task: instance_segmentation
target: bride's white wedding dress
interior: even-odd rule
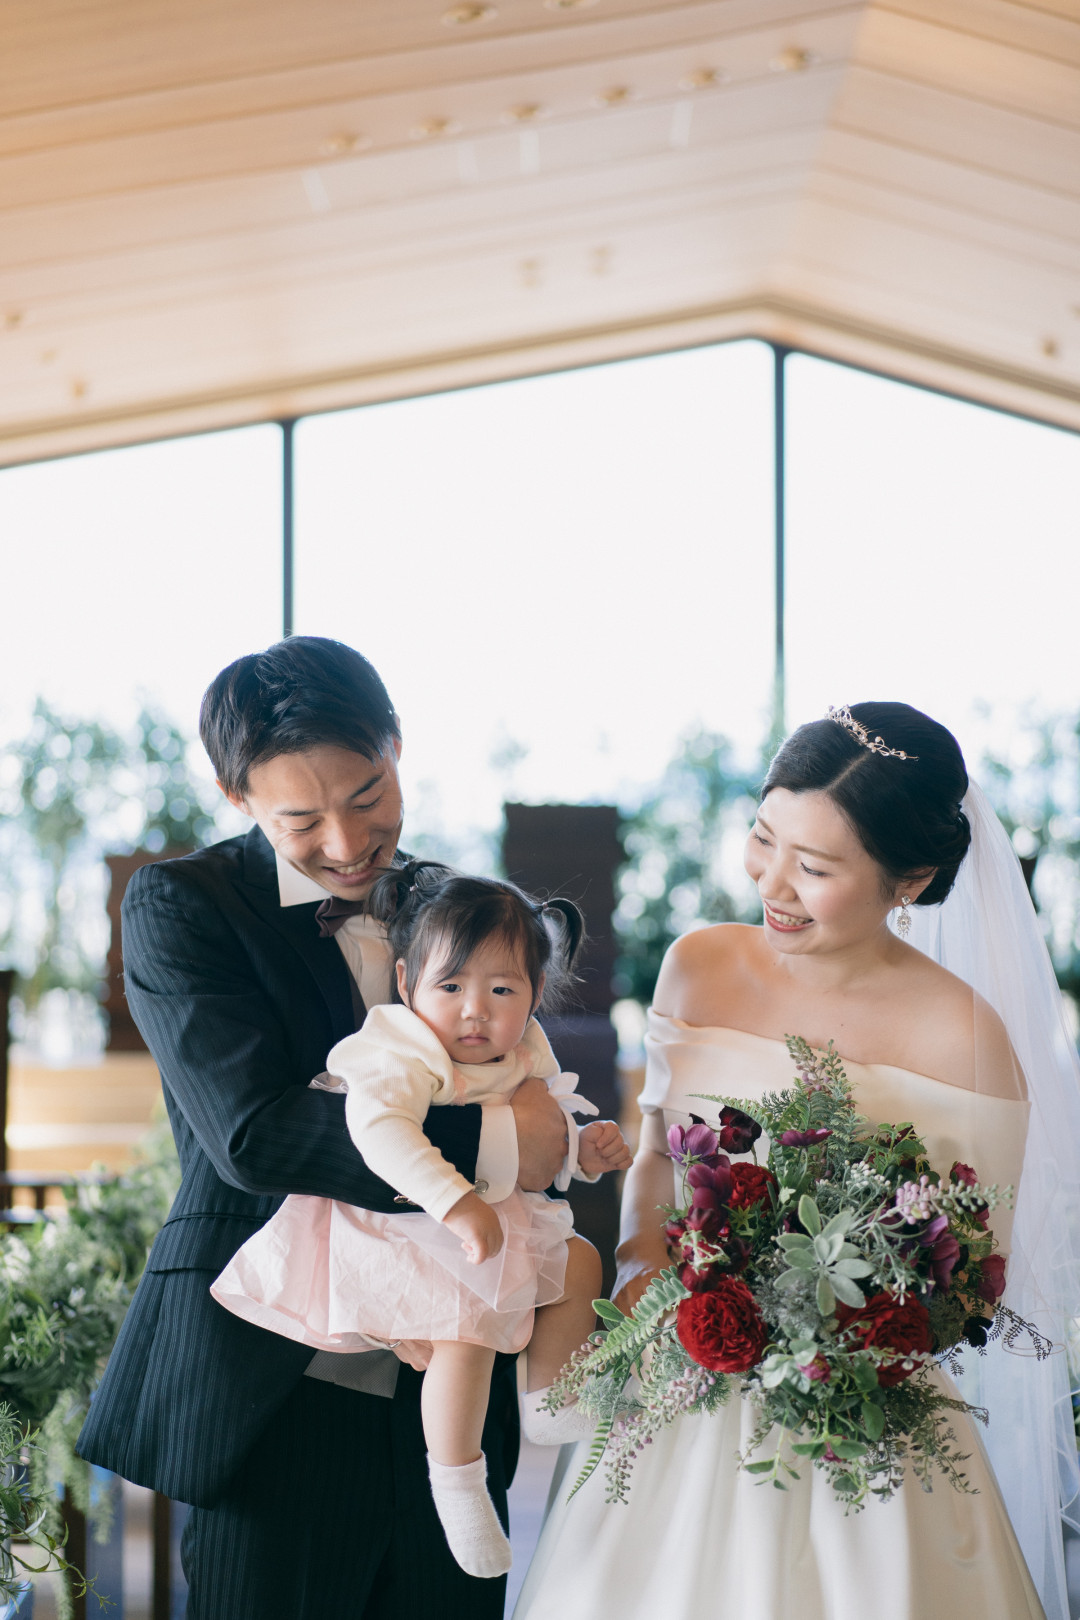
[[[603,1465],[570,1503],[567,1496],[588,1451],[579,1445],[557,1492],[513,1620],[691,1620],[710,1612],[751,1620],[1043,1620],[1043,1613],[974,1423],[957,1413],[953,1425],[974,1495],[960,1494],[943,1478],[926,1494],[911,1477],[889,1502],[872,1501],[859,1513],[846,1515],[823,1475],[805,1463],[784,1493],[758,1483],[735,1463],[754,1425],[749,1403],[735,1396],[718,1414],[682,1418],[656,1438],[634,1465],[628,1506],[605,1503]],[[1017,1185],[1023,1160],[1028,1104],[972,1092],[895,1067],[845,1063],[859,1109],[875,1123],[913,1121],[934,1166],[944,1175],[956,1159],[973,1165],[984,1182]],[[663,1110],[666,1124],[688,1122],[691,1113],[715,1125],[717,1111],[699,1093],[750,1099],[791,1085],[794,1069],[783,1043],[734,1030],[696,1027],[650,1014],[648,1078],[641,1105]],[[1008,1234],[995,1214],[995,1227],[1005,1248]]]

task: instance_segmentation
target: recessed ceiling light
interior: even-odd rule
[[[497,7],[490,4],[462,4],[450,7],[442,15],[441,21],[447,26],[464,26],[492,18],[497,15]]]
[[[531,122],[538,118],[544,110],[541,104],[533,102],[527,102],[514,105],[509,108],[504,116],[509,121],[515,123],[526,123]]]
[[[1054,337],[1046,336],[1041,341],[1040,346],[1041,352],[1047,359],[1057,359],[1060,355],[1060,345]]]
[[[83,378],[73,378],[70,384],[70,392],[73,399],[79,400],[85,397],[88,391],[88,384]]]
[[[713,87],[726,81],[730,76],[725,69],[711,68],[702,68],[691,71],[679,80],[679,88],[688,91],[697,91]]]
[[[350,155],[370,148],[373,143],[370,136],[351,132],[340,132],[327,137],[321,144],[319,150],[320,155],[326,157],[338,157]]]
[[[24,317],[23,311],[16,309],[11,309],[4,314],[3,324],[5,329],[10,331],[18,328],[22,324]]]
[[[629,100],[632,93],[630,87],[623,85],[617,85],[600,92],[597,99],[600,104],[607,106],[618,106]]]
[[[545,8],[554,11],[573,11],[587,9],[596,4],[598,0],[544,0]]]
[[[415,140],[427,140],[441,138],[459,132],[461,127],[460,123],[450,118],[442,117],[432,117],[422,121],[410,130],[410,137]]]
[[[777,72],[798,72],[805,71],[816,59],[814,53],[802,47],[791,46],[786,48],[770,61],[770,68]]]

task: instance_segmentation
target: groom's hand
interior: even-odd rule
[[[518,1183],[524,1190],[543,1191],[551,1185],[562,1167],[568,1148],[566,1117],[563,1110],[552,1097],[544,1080],[533,1076],[520,1084],[509,1102],[514,1113],[519,1155]]]

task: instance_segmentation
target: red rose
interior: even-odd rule
[[[998,1254],[993,1254],[980,1261],[979,1278],[976,1289],[979,1298],[991,1305],[995,1304],[1004,1292],[1005,1284],[1005,1258]]]
[[[766,1168],[750,1163],[738,1163],[731,1166],[732,1189],[729,1198],[729,1206],[733,1209],[749,1209],[760,1203],[768,1201],[770,1184],[776,1185],[776,1177]]]
[[[723,1277],[712,1291],[695,1294],[679,1303],[677,1315],[677,1333],[684,1347],[697,1363],[711,1370],[726,1373],[746,1372],[760,1360],[768,1340],[768,1330],[749,1288],[737,1278]]]
[[[840,1327],[854,1333],[862,1345],[897,1352],[897,1360],[878,1366],[878,1384],[884,1387],[892,1387],[906,1379],[914,1369],[905,1369],[901,1360],[915,1352],[930,1352],[931,1337],[928,1311],[922,1303],[910,1295],[903,1304],[886,1291],[871,1297],[864,1306],[857,1309],[838,1303],[836,1313]]]

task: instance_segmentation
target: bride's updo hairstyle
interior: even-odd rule
[[[961,749],[948,729],[904,703],[866,702],[850,706],[850,716],[867,732],[871,741],[882,739],[890,752],[875,752],[839,721],[827,718],[804,724],[786,739],[771,764],[760,796],[778,788],[797,793],[824,791],[843,813],[865,849],[883,871],[883,890],[890,893],[899,882],[935,868],[935,876],[913,903],[922,906],[938,904],[947,897],[971,841],[970,826],[960,806],[969,784]]]

